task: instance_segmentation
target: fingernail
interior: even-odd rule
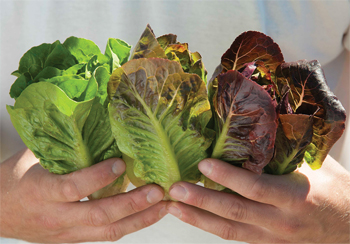
[[[178,200],[182,201],[186,199],[187,197],[188,192],[186,188],[180,185],[176,185],[170,189],[169,193],[171,196],[172,197]]]
[[[160,201],[163,199],[163,194],[160,190],[155,187],[153,187],[147,194],[147,201],[152,204]]]
[[[124,163],[122,161],[118,160],[115,162],[114,163],[112,167],[112,171],[115,175],[119,176],[124,172],[125,168]]]
[[[181,218],[182,217],[182,213],[181,210],[175,207],[172,206],[168,208],[167,211],[174,216],[178,218]]]
[[[163,207],[159,212],[159,218],[161,219],[162,218],[168,213],[165,207]]]
[[[204,175],[209,176],[211,174],[212,170],[213,167],[211,162],[207,160],[204,160],[200,162],[198,166],[199,169]]]

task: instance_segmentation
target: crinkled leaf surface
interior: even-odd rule
[[[131,59],[146,58],[157,57],[162,58],[166,58],[165,52],[164,51],[162,47],[158,42],[151,27],[148,24],[146,28],[144,31],[135,47],[131,56]]]
[[[267,67],[270,71],[274,71],[279,64],[283,62],[283,56],[279,47],[270,37],[262,33],[254,31],[249,31],[243,33],[236,38],[229,49],[224,53],[221,59],[221,63],[225,71],[226,70],[239,70],[245,67],[247,63],[258,61],[263,62],[265,67]]]
[[[161,36],[157,38],[149,25],[148,24],[135,48],[132,55],[131,54],[131,59],[156,57],[161,58],[167,58],[167,59],[179,62],[185,72],[199,75],[204,82],[207,83],[207,72],[202,61],[201,55],[197,52],[193,53],[188,49],[188,43],[181,43],[176,40],[177,36],[173,34],[169,34]]]
[[[168,34],[161,36],[157,38],[157,41],[162,48],[165,49],[168,45],[172,44],[176,44],[177,42],[177,36],[173,34]]]
[[[113,135],[112,134],[110,122],[109,120],[108,109],[109,98],[107,92],[107,86],[110,76],[110,75],[106,68],[100,67],[96,69],[94,76],[90,79],[93,80],[98,84],[98,88],[96,96],[93,102],[89,116],[84,126],[83,131],[83,138],[89,149],[95,164],[96,163],[105,160],[112,157],[120,157],[121,155]]]
[[[233,164],[242,165],[243,167],[260,174],[262,170],[270,161],[273,155],[277,125],[275,108],[275,104],[268,93],[260,86],[254,82],[246,78],[237,71],[229,71],[218,76],[218,83],[216,92],[213,96],[215,128],[217,133],[212,155],[213,158],[217,158]]]
[[[72,66],[76,64],[75,58],[65,48],[59,41],[57,41],[51,44],[45,43],[38,46],[32,48],[25,53],[19,62],[19,66],[18,70],[14,73],[18,78],[12,86],[10,92],[10,96],[15,99],[20,96],[21,93],[42,70],[48,67],[53,67],[57,69],[67,69]]]
[[[87,63],[92,57],[96,55],[101,54],[101,52],[99,48],[93,41],[82,38],[78,38],[73,36],[68,38],[67,38],[63,44],[64,47],[75,57],[79,64],[80,63]]]
[[[199,161],[209,156],[206,151],[211,144],[213,132],[205,127],[212,116],[210,110],[205,84],[197,75],[184,73],[178,62],[155,58],[131,60],[113,73],[108,84],[108,92],[111,98],[109,107],[112,130],[116,137],[118,146],[123,154],[123,158],[127,164],[127,173],[130,179],[136,186],[151,183],[156,183],[162,186],[167,192],[173,183],[182,180],[193,182],[197,182],[201,176],[197,166]]]
[[[22,139],[27,146],[35,155],[39,159],[42,166],[54,173],[62,174],[71,172],[89,166],[93,163],[88,149],[83,141],[81,133],[85,122],[89,114],[94,99],[78,102],[74,101],[67,96],[64,91],[59,88],[55,85],[47,82],[39,82],[28,86],[17,100],[14,106],[6,106],[14,126]]]
[[[345,128],[345,121],[346,117],[345,110],[340,102],[334,94],[330,91],[323,73],[321,66],[318,61],[309,61],[302,60],[300,61],[281,64],[277,70],[277,84],[280,90],[286,85],[290,88],[289,93],[289,101],[295,114],[315,115],[313,121],[313,136],[311,144],[307,146],[304,158],[311,168],[315,169],[319,168],[334,144],[341,136]]]
[[[311,143],[313,135],[313,116],[308,115],[296,114],[279,114],[279,123],[276,136],[274,157],[264,169],[268,173],[278,175],[282,174],[286,174],[294,171],[300,163],[302,163],[307,146]]]

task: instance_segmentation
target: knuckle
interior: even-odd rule
[[[142,210],[141,206],[136,202],[134,198],[131,197],[127,203],[126,208],[129,211],[127,212],[134,213],[138,212]]]
[[[230,219],[238,221],[244,221],[247,217],[247,208],[245,204],[238,200],[235,200],[230,203],[230,204],[231,205],[226,208],[227,210],[226,215],[228,219]]]
[[[154,223],[156,222],[156,216],[148,216],[150,217],[143,218],[141,221],[141,227],[140,225],[139,229],[145,228],[150,226]]]
[[[106,241],[113,242],[118,240],[124,236],[121,229],[120,229],[119,225],[112,225],[107,228],[106,229],[104,238]]]
[[[94,206],[89,212],[87,216],[88,216],[88,224],[91,226],[101,226],[106,225],[111,223],[109,216],[105,210],[99,206]]]
[[[75,240],[75,236],[70,232],[66,230],[62,231],[57,233],[58,234],[53,235],[53,238],[56,242],[61,243],[74,242]]]
[[[68,201],[76,201],[80,199],[84,198],[84,196],[82,196],[74,180],[72,179],[68,179],[62,182],[62,196]]]
[[[265,182],[263,181],[261,177],[259,177],[254,183],[251,188],[248,192],[249,192],[249,198],[254,199],[264,199],[267,195],[268,197],[271,188],[267,186]]]
[[[181,220],[193,226],[199,227],[200,222],[199,217],[197,214],[188,214],[184,211],[183,210]]]
[[[61,225],[59,221],[55,218],[51,217],[48,217],[47,215],[43,215],[36,219],[37,225],[44,229],[53,231],[60,230],[62,226]]]
[[[197,217],[192,218],[194,217],[184,216],[183,214],[182,218],[182,222],[183,221],[186,223],[190,224],[190,225],[198,227],[201,226],[200,221]]]
[[[293,221],[288,220],[290,221],[285,221],[282,223],[281,223],[279,227],[282,231],[284,233],[288,235],[294,235],[300,231],[301,227],[301,223],[298,221]]]
[[[205,206],[206,206],[210,203],[211,199],[208,195],[204,194],[203,195],[199,195],[194,198],[195,203],[193,204],[196,206],[200,208],[205,208]]]
[[[236,228],[234,228],[230,225],[228,224],[226,224],[222,226],[221,227],[219,231],[219,235],[222,239],[227,240],[236,240],[237,238],[237,233],[235,229]]]

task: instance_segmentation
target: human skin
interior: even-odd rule
[[[295,172],[280,176],[263,174],[257,175],[245,169],[236,167],[215,159],[207,159],[199,163],[199,170],[210,179],[238,193],[234,194],[220,192],[185,182],[175,183],[170,190],[170,196],[180,202],[172,202],[167,205],[167,211],[185,222],[216,235],[224,239],[241,241],[251,243],[350,243],[350,174],[332,158],[328,156],[320,169],[312,170],[305,164]]]
[[[50,173],[41,167],[32,152],[27,149],[18,153],[0,165],[1,172],[0,191],[1,202],[0,215],[0,233],[2,237],[21,239],[32,242],[49,243],[59,243],[93,241],[115,241],[128,234],[146,227],[157,222],[166,214],[165,203],[161,201],[164,196],[164,192],[159,186],[149,185],[121,194],[107,198],[89,201],[78,201],[112,182],[125,171],[125,163],[120,159],[110,159],[81,170],[65,175],[57,175]]]

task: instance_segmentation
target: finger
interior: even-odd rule
[[[282,217],[279,209],[274,206],[253,201],[252,201],[241,196],[230,193],[226,193],[204,188],[203,187],[185,182],[178,182],[171,187],[169,192],[171,197],[185,203],[208,211],[225,218],[239,222],[268,227],[276,225]]]
[[[161,202],[153,206],[142,211],[122,219],[106,226],[94,227],[88,226],[84,226],[74,227],[69,229],[64,232],[58,234],[55,238],[56,241],[65,242],[69,241],[70,242],[103,241],[115,241],[121,238],[126,235],[137,231],[147,227],[157,222],[167,214],[165,207],[167,202]]]
[[[53,201],[70,202],[77,201],[87,196],[111,183],[125,171],[125,164],[122,159],[116,158],[112,158],[83,169],[64,175],[57,175],[49,173],[42,174],[38,179],[38,184],[42,193],[46,199],[49,199]]]
[[[75,217],[68,220],[61,220],[69,222],[65,223],[69,226],[102,226],[110,224],[131,215],[144,210],[161,201],[164,197],[164,192],[161,187],[154,185],[147,185],[135,189],[129,192],[110,197],[92,201],[80,202],[71,203],[69,211]]]
[[[308,188],[303,186],[308,186],[307,179],[300,174],[276,175],[271,175],[265,174],[259,175],[245,169],[237,167],[216,159],[206,159],[201,161],[198,166],[200,171],[207,177],[216,182],[232,190],[249,199],[260,202],[270,204],[277,206],[289,204],[297,199],[305,197],[306,196]]]
[[[269,237],[268,232],[262,228],[256,226],[229,220],[221,217],[214,214],[198,208],[179,202],[170,202],[167,206],[167,211],[174,216],[178,218],[184,222],[208,232],[218,236],[226,240],[232,240],[248,242],[255,242],[260,241],[264,243],[271,243]]]

